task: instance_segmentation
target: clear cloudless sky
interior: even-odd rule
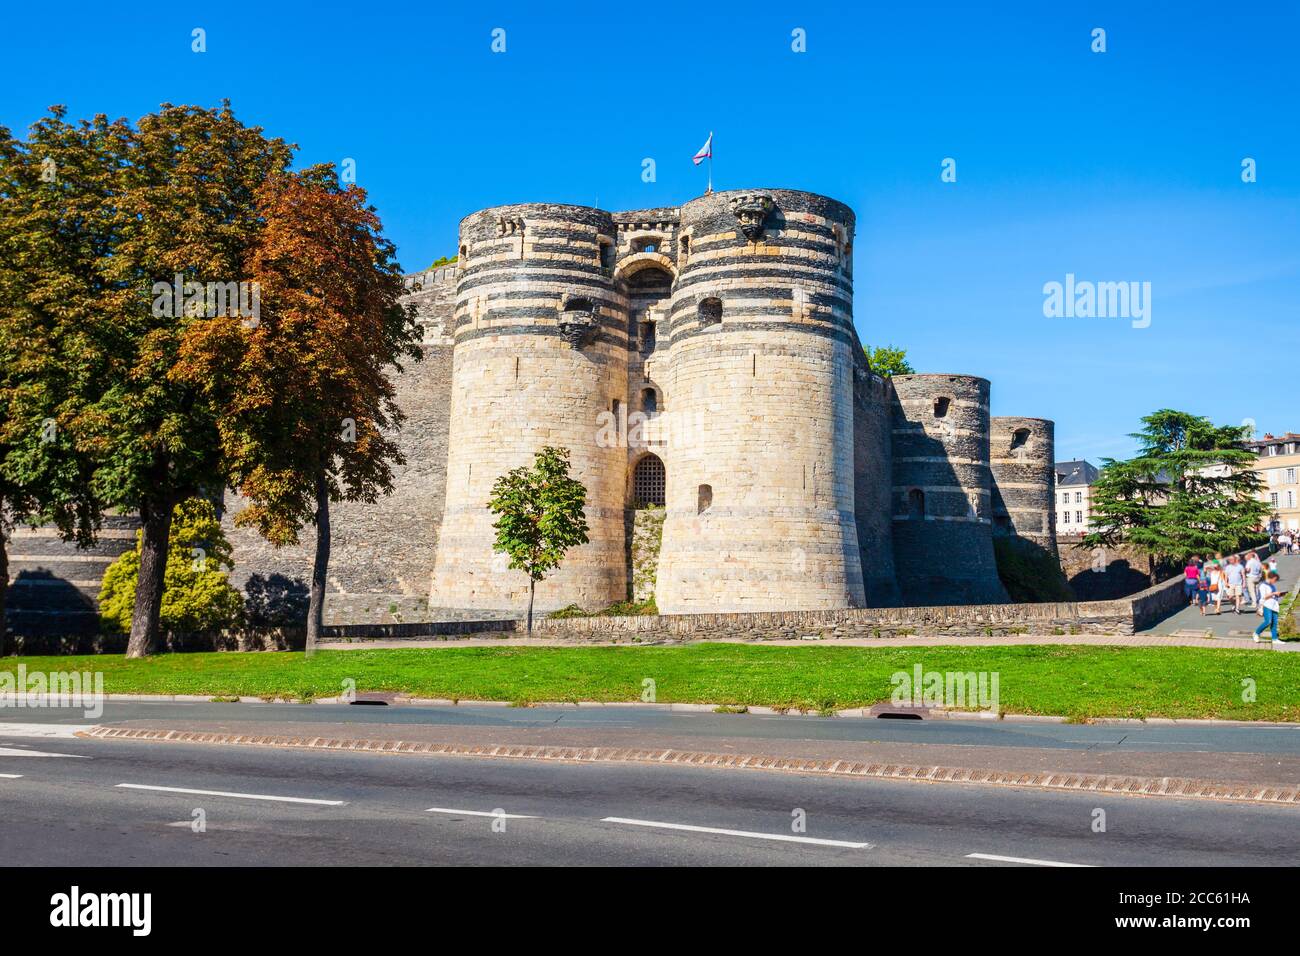
[[[824,193],[850,204],[857,212],[855,316],[864,342],[904,346],[918,371],[978,374],[993,380],[993,412],[1055,419],[1058,458],[1129,455],[1139,417],[1163,406],[1186,409],[1225,424],[1254,419],[1260,432],[1300,431],[1300,5],[1292,0],[1252,2],[917,2],[818,4],[752,2],[452,3],[361,2],[10,3],[4,18],[0,123],[21,132],[51,104],[66,104],[73,119],[103,113],[135,119],[164,102],[212,106],[229,97],[241,118],[299,145],[299,164],[352,160],[409,272],[455,251],[457,220],[480,207],[522,201],[572,202],[616,210],[678,204],[705,191],[705,171],[689,160],[713,130],[715,188],[788,187]],[[1151,325],[1137,330],[1128,319],[1044,318],[1043,285],[1069,273],[1081,280],[1151,282]],[[1258,182],[1242,183],[1240,164],[1248,156],[1257,162]],[[207,53],[191,52],[193,29],[206,30]],[[1106,53],[1091,52],[1093,29],[1106,30]],[[957,182],[939,179],[945,158],[956,160]],[[495,28],[505,29],[506,52],[491,52]],[[645,158],[656,160],[656,182],[641,180]],[[806,32],[806,53],[791,50],[796,28]]]

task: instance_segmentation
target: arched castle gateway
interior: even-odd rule
[[[527,599],[527,580],[492,551],[493,517],[485,506],[494,480],[547,445],[564,446],[588,494],[589,544],[570,552],[560,570],[537,586],[539,610],[577,604],[592,610],[651,592],[662,613],[750,611],[1006,601],[993,560],[994,535],[1016,536],[1054,551],[1051,502],[1052,423],[1037,419],[989,419],[989,382],[961,375],[913,375],[884,380],[870,371],[852,320],[852,255],[856,217],[842,202],[798,190],[758,189],[706,194],[679,207],[616,213],[586,207],[540,203],[493,207],[467,216],[460,225],[457,264],[407,280],[425,328],[425,361],[398,376],[398,398],[409,418],[400,438],[408,463],[396,470],[396,492],[376,504],[339,507],[326,621],[417,620],[440,609],[517,611]],[[240,582],[252,567],[304,577],[310,562],[262,547],[247,531],[232,530]],[[662,521],[657,563],[645,557]]]

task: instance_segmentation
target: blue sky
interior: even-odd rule
[[[64,103],[75,118],[99,112],[135,118],[165,102],[213,105],[228,96],[242,119],[299,144],[301,164],[352,159],[409,271],[454,251],[456,222],[476,208],[514,201],[552,200],[621,209],[677,204],[704,191],[704,171],[689,162],[709,131],[715,131],[715,188],[781,186],[822,192],[849,203],[858,214],[855,272],[857,325],[864,341],[904,345],[919,371],[977,373],[993,380],[993,412],[1054,418],[1059,458],[1127,455],[1140,415],[1175,406],[1230,424],[1253,418],[1261,431],[1300,430],[1300,56],[1300,6],[1293,2],[800,4],[763,2],[545,4],[145,3],[12,5],[0,43],[8,81],[0,87],[0,123],[21,131],[52,103]],[[1081,280],[1151,282],[1151,325],[1137,330],[1127,318],[1044,318],[1042,286],[1069,273]],[[191,30],[206,29],[207,53],[191,52]],[[1258,182],[1240,181],[1245,157],[1257,161]],[[1091,52],[1093,28],[1106,30],[1106,53]],[[506,53],[491,52],[491,31],[506,30]],[[944,158],[956,160],[957,182],[939,179]],[[656,160],[657,182],[642,182],[642,160]],[[795,28],[806,30],[807,52],[790,49]]]

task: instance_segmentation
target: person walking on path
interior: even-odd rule
[[[1206,616],[1206,610],[1210,601],[1211,591],[1210,567],[1208,563],[1201,567],[1197,585],[1197,603],[1199,608],[1200,616]]]
[[[1210,593],[1215,606],[1214,612],[1216,616],[1222,614],[1222,602],[1225,590],[1225,578],[1220,563],[1216,560],[1209,563]]]
[[[1257,552],[1251,550],[1246,556],[1245,572],[1246,578],[1246,591],[1250,607],[1258,609],[1258,590],[1263,577],[1263,565]]]
[[[1275,572],[1269,572],[1265,580],[1260,587],[1260,595],[1261,599],[1259,612],[1263,617],[1263,621],[1255,631],[1253,639],[1256,643],[1260,642],[1260,636],[1265,629],[1270,629],[1272,644],[1276,649],[1284,643],[1279,639],[1278,623],[1280,610],[1279,589],[1279,575]]]
[[[1237,555],[1231,555],[1224,570],[1224,578],[1226,582],[1227,596],[1233,603],[1235,615],[1241,613],[1242,598],[1245,584],[1245,570]]]
[[[1188,561],[1184,571],[1184,592],[1190,606],[1195,606],[1197,602],[1198,583],[1201,572],[1201,566],[1197,556],[1192,556]]]

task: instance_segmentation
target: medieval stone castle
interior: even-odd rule
[[[495,479],[548,444],[569,449],[573,475],[586,485],[590,543],[570,552],[561,569],[537,586],[539,610],[577,604],[589,610],[653,595],[661,614],[1006,602],[995,564],[994,538],[1006,535],[1053,551],[1053,423],[1039,418],[989,418],[989,381],[966,375],[931,374],[882,377],[873,373],[855,331],[852,310],[853,211],[838,201],[802,191],[767,189],[710,193],[679,206],[613,213],[581,206],[534,203],[485,209],[461,221],[456,263],[406,279],[423,328],[425,358],[397,377],[398,399],[407,416],[395,492],[375,504],[337,507],[326,623],[375,622],[520,610],[527,598],[527,579],[493,551],[493,517],[485,506]],[[310,576],[310,528],[301,547],[276,550],[226,519],[236,561],[235,583],[252,593],[272,579],[304,581]]]

